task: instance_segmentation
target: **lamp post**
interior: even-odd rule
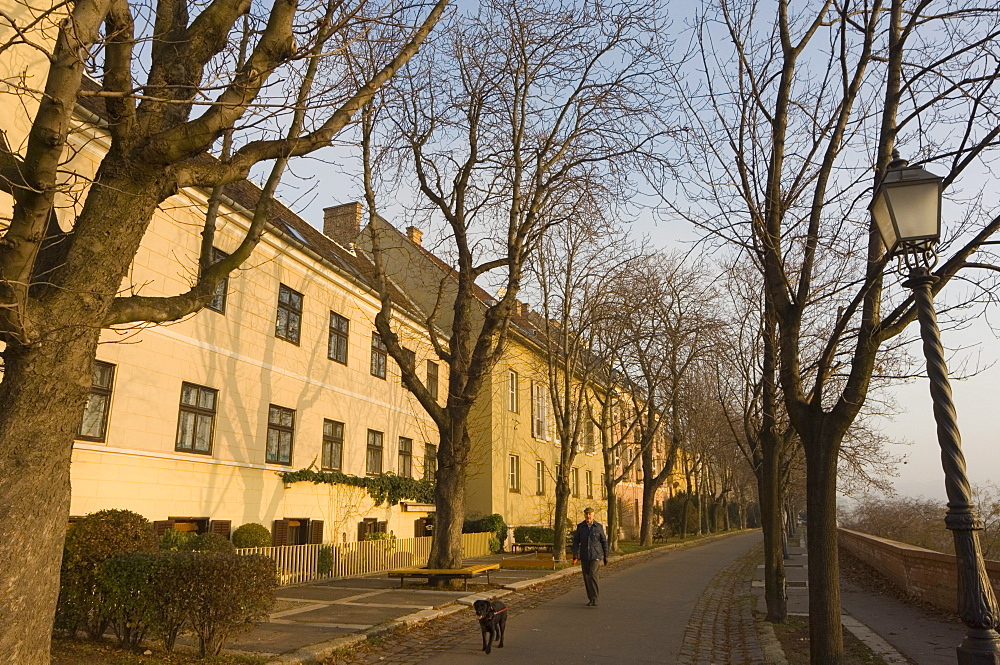
[[[961,665],[1000,665],[1000,636],[997,632],[999,611],[996,598],[985,570],[978,533],[982,526],[971,504],[971,495],[947,370],[933,303],[932,286],[938,279],[930,271],[936,261],[935,246],[940,236],[942,179],[920,167],[910,167],[894,150],[893,159],[875,194],[870,210],[889,255],[898,255],[910,273],[904,284],[913,291],[927,368],[948,499],[945,521],[954,538],[958,579],[958,613],[968,628],[966,637],[957,650],[957,662]]]

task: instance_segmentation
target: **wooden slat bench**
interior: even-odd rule
[[[416,567],[396,569],[388,572],[388,577],[399,577],[402,589],[406,578],[415,577],[429,578],[438,577],[449,579],[463,579],[466,591],[469,579],[485,573],[487,577],[487,582],[490,583],[489,572],[501,568],[499,563],[472,565],[455,569],[432,569]]]

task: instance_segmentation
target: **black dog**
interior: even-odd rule
[[[483,649],[488,655],[491,651],[492,641],[498,641],[498,648],[503,648],[505,628],[507,619],[507,607],[502,601],[496,600],[489,601],[485,600],[476,600],[473,606],[480,624],[483,640]]]

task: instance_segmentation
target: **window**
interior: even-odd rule
[[[369,429],[367,433],[366,468],[367,475],[376,475],[382,473],[383,463],[383,433],[381,432]]]
[[[535,468],[536,472],[536,495],[545,495],[545,463],[541,460],[536,460]]]
[[[326,419],[324,419],[323,426],[322,453],[322,468],[325,470],[341,470],[342,466],[342,461],[344,437],[344,423]]]
[[[600,490],[600,494],[602,499],[606,499],[607,497],[606,474],[601,472],[600,477],[601,485]]]
[[[224,314],[226,305],[229,280],[228,274],[218,284],[213,298],[206,306],[207,308],[218,312]],[[230,255],[216,248],[213,248],[213,263],[217,262]]]
[[[532,436],[537,439],[548,440],[548,421],[547,410],[548,404],[545,386],[532,383]]]
[[[595,427],[592,423],[588,422],[584,424],[585,430],[585,449],[587,453],[594,453],[596,449]]]
[[[91,390],[84,410],[79,432],[79,439],[97,441],[104,441],[106,436],[110,404],[113,388],[115,369],[113,364],[95,360],[92,369],[92,381]]]
[[[424,472],[423,476],[424,480],[434,481],[437,468],[437,445],[426,443],[424,450]]]
[[[426,386],[431,396],[435,400],[437,400],[439,395],[439,368],[438,363],[428,360],[426,364],[426,371],[427,379]]]
[[[330,311],[330,322],[328,348],[328,359],[344,364],[347,364],[347,356],[349,333],[349,320],[335,312]]]
[[[412,478],[412,439],[404,437],[399,437],[398,460],[398,465],[397,472],[399,476],[407,478]]]
[[[384,379],[386,378],[387,349],[383,342],[379,333],[373,331],[371,341],[371,375]]]
[[[571,470],[571,492],[573,497],[580,497],[579,474],[579,469],[574,466]]]
[[[416,359],[414,351],[406,348],[402,348],[404,362],[401,366],[400,374],[401,382],[402,384],[402,367],[406,365],[412,368],[415,373],[416,371]]]
[[[518,372],[511,370],[509,373],[509,384],[508,407],[511,412],[519,412],[518,392],[519,388],[518,377]]]
[[[520,492],[520,459],[518,455],[509,455],[509,490],[512,492]]]
[[[271,463],[291,465],[294,428],[294,420],[295,410],[275,405],[269,405],[266,456],[266,462]]]
[[[179,451],[206,454],[211,454],[215,418],[217,407],[217,390],[185,382],[182,385],[175,450]]]
[[[303,298],[302,294],[280,283],[275,336],[295,344],[299,344]]]
[[[585,475],[586,498],[594,498],[593,489],[593,474],[591,470],[586,470]]]

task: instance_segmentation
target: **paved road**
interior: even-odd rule
[[[689,619],[706,587],[718,571],[724,568],[761,540],[760,532],[752,532],[691,548],[669,552],[618,572],[610,571],[601,578],[601,604],[596,608],[586,606],[586,596],[581,582],[568,592],[525,612],[514,614],[509,622],[505,649],[494,649],[489,662],[506,662],[522,664],[547,663],[678,663]],[[436,654],[420,662],[436,665],[485,663],[478,632],[471,632],[445,652]],[[469,611],[469,622],[476,621]]]

